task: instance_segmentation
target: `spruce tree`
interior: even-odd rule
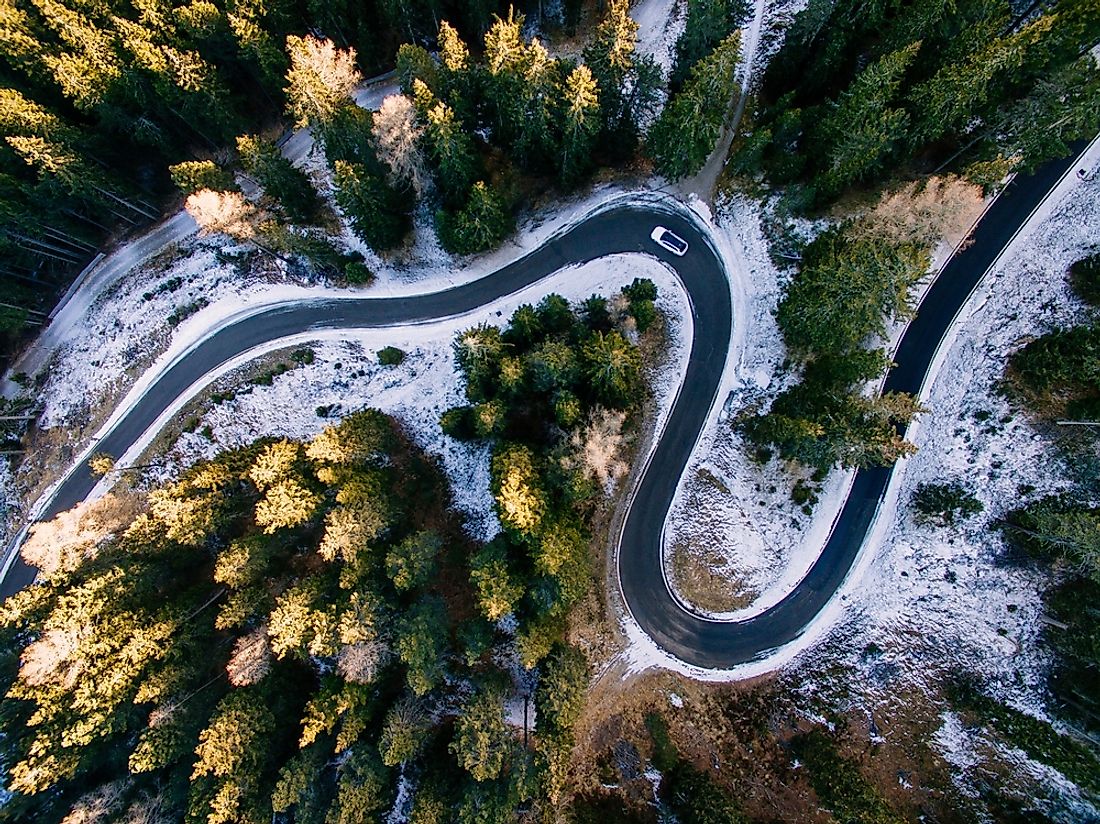
[[[739,91],[735,76],[740,53],[740,36],[734,32],[691,70],[691,76],[680,93],[673,97],[650,132],[648,147],[655,158],[659,172],[671,178],[680,178],[694,173],[702,167],[713,150]]]
[[[373,248],[380,251],[390,249],[400,244],[411,227],[410,208],[412,198],[395,190],[381,177],[371,173],[365,166],[337,160],[334,166],[334,179],[337,203],[348,218],[355,232]]]

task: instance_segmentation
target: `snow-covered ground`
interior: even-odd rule
[[[631,8],[631,16],[639,25],[638,34],[637,51],[654,59],[667,77],[675,61],[675,45],[683,31],[686,18],[685,3],[680,0],[641,0]]]

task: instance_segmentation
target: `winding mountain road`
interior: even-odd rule
[[[622,529],[618,557],[619,581],[627,608],[641,627],[664,650],[687,663],[704,668],[726,668],[753,660],[798,637],[834,594],[851,569],[888,482],[890,470],[859,471],[823,553],[794,591],[773,607],[751,619],[734,622],[711,621],[682,607],[668,590],[662,570],[662,532],[676,489],[715,401],[725,367],[732,332],[733,310],[723,261],[689,212],[648,205],[617,205],[587,219],[522,258],[484,278],[440,292],[399,298],[323,299],[270,308],[218,330],[169,367],[96,445],[96,450],[122,456],[176,400],[221,365],[254,348],[282,338],[322,330],[385,327],[432,321],[472,311],[544,278],[563,267],[626,251],[654,254],[674,268],[688,293],[695,329],[687,370],[673,409],[637,485]],[[1018,177],[986,213],[969,248],[955,256],[932,287],[902,339],[885,389],[918,392],[943,336],[972,289],[1021,224],[1074,160],[1048,163],[1034,175]],[[60,484],[41,517],[46,520],[84,500],[97,482],[84,460]],[[673,256],[649,241],[650,230],[659,222],[688,240],[692,248],[682,259]],[[4,597],[32,583],[35,571],[15,557],[0,587]]]

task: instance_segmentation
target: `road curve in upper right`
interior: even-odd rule
[[[851,571],[894,470],[885,468],[859,470],[824,548],[806,575],[784,599],[755,617],[737,621],[710,620],[685,608],[670,594],[662,571],[661,542],[664,523],[695,434],[676,424],[685,397],[682,393],[625,518],[620,545],[619,574],[623,596],[633,617],[659,647],[683,661],[704,669],[726,669],[758,660],[800,637],[835,594]],[[972,235],[972,243],[952,258],[926,294],[900,342],[883,390],[918,394],[941,341],[978,282],[1032,212],[1076,160],[1085,143],[1074,144],[1072,157],[1047,162],[1033,174],[1017,176],[987,211]],[[682,392],[696,394],[700,403],[707,390],[693,387],[689,378]],[[696,324],[696,337],[707,334]]]

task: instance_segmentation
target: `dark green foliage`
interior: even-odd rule
[[[514,230],[514,221],[499,194],[482,181],[478,181],[470,190],[464,206],[453,214],[443,210],[437,211],[436,222],[440,240],[446,250],[458,254],[471,254],[496,247]]]
[[[1100,507],[1089,506],[1068,495],[1054,495],[1042,498],[1007,514],[1002,523],[1006,536],[1016,545],[1038,558],[1065,560],[1080,574],[1100,583]]]
[[[403,362],[405,356],[405,352],[397,347],[387,346],[377,352],[378,359],[380,364],[390,366],[398,365]]]
[[[748,820],[742,813],[738,804],[729,792],[717,784],[710,772],[697,769],[682,760],[661,780],[661,796],[681,824],[743,824]]]
[[[467,406],[449,408],[441,415],[440,424],[442,431],[447,435],[458,440],[471,440],[477,437],[474,422],[473,407]]]
[[[1022,712],[982,694],[971,680],[961,680],[952,685],[949,693],[952,701],[958,708],[976,716],[979,722],[993,727],[1009,746],[1020,748],[1031,758],[1056,769],[1086,792],[1094,795],[1100,795],[1100,761],[1095,752],[1082,742],[1068,735],[1057,732],[1049,723]]]
[[[588,666],[583,653],[575,647],[562,646],[555,650],[543,664],[535,700],[538,734],[563,741],[567,746],[572,744],[572,730],[583,709],[588,682]]]
[[[363,108],[353,105],[345,105],[338,109],[331,121],[318,127],[326,158],[330,167],[341,161],[352,164],[364,166],[374,175],[383,176],[385,169],[378,159],[372,134],[373,122],[373,113]]]
[[[791,754],[805,766],[811,784],[821,803],[839,821],[863,824],[900,824],[904,819],[896,814],[861,773],[857,764],[841,756],[833,739],[823,731],[816,729],[791,740]]]
[[[952,526],[958,521],[983,512],[983,507],[970,490],[960,482],[919,484],[913,498],[914,507],[918,513],[917,517],[919,521],[934,523],[941,526]]]
[[[349,285],[370,285],[376,278],[375,274],[364,262],[358,261],[353,261],[346,264],[343,269],[344,278]]]
[[[357,234],[375,250],[388,250],[400,244],[411,227],[410,209],[412,204],[409,193],[396,191],[380,176],[370,173],[366,166],[337,161],[334,167],[334,179],[337,202],[348,218]]]
[[[788,346],[801,353],[843,353],[858,349],[870,335],[884,334],[886,319],[906,316],[909,311],[908,290],[925,273],[928,263],[928,253],[916,245],[897,245],[877,235],[859,234],[849,224],[824,231],[805,249],[798,273],[780,303],[776,317]]]
[[[255,177],[267,196],[276,202],[291,222],[306,224],[317,222],[323,211],[322,202],[307,175],[282,155],[278,147],[271,141],[248,135],[237,138],[237,147],[242,166],[247,173]]]
[[[768,178],[778,183],[798,181],[811,184],[800,189],[800,208],[812,208],[830,201],[854,184],[879,182],[896,167],[967,170],[978,172],[989,163],[1001,165],[1001,174],[1014,168],[1034,168],[1042,159],[1066,154],[1069,141],[1090,135],[1100,107],[1100,70],[1082,57],[1100,36],[1100,14],[1093,5],[1073,2],[1042,7],[1040,14],[1013,19],[1018,10],[1004,0],[963,0],[957,3],[880,4],[869,6],[856,0],[811,2],[797,17],[766,75],[753,137],[737,164],[741,173],[754,171],[752,158],[758,158]]]
[[[1100,685],[1095,677],[1095,672],[1100,663],[1100,623],[1096,619],[1097,606],[1100,602],[1100,584],[1089,578],[1074,578],[1044,593],[1044,603],[1047,614],[1060,624],[1048,624],[1044,627],[1043,638],[1056,651],[1055,665],[1051,674],[1050,687],[1059,704],[1060,713],[1095,733],[1100,726],[1095,708],[1100,705]]]
[[[628,299],[632,303],[636,301],[655,301],[657,297],[657,288],[653,281],[647,278],[635,278],[630,285],[623,287],[622,292]]]
[[[147,793],[159,797],[167,813],[204,820],[271,820],[272,815],[292,811],[296,820],[370,820],[391,805],[397,776],[385,769],[378,752],[384,732],[388,759],[417,762],[422,742],[447,737],[446,725],[433,724],[400,694],[403,680],[418,694],[439,686],[446,666],[461,680],[467,676],[450,646],[450,608],[436,589],[443,537],[427,523],[460,533],[444,511],[447,494],[437,469],[402,440],[393,421],[370,409],[350,416],[305,444],[265,439],[197,465],[163,488],[150,492],[148,512],[111,530],[92,557],[57,544],[28,549],[43,569],[39,584],[5,602],[4,635],[20,649],[39,636],[45,620],[69,633],[75,625],[88,643],[68,653],[73,679],[48,661],[38,676],[17,679],[14,667],[4,667],[3,755],[15,793],[5,804],[13,819],[55,822],[66,816],[77,797],[121,777],[133,783],[112,814],[120,816]],[[311,351],[295,350],[292,361],[309,362]],[[25,724],[35,709],[42,711],[42,724]]]
[[[599,90],[601,119],[600,146],[610,157],[627,158],[636,148],[639,125],[654,109],[662,73],[651,57],[636,54],[638,24],[630,18],[627,0],[609,0],[606,16],[597,28],[594,37],[584,52],[584,62],[589,68]]]
[[[446,433],[456,438],[484,438],[492,443],[491,488],[504,533],[467,561],[481,615],[493,622],[512,612],[520,622],[517,644],[522,662],[530,668],[546,657],[562,637],[566,612],[583,596],[592,581],[586,527],[582,518],[601,489],[582,452],[587,438],[618,438],[622,419],[611,415],[611,425],[601,408],[611,404],[632,410],[644,392],[637,349],[612,325],[604,299],[592,297],[577,313],[562,296],[550,294],[536,305],[518,306],[504,330],[482,324],[457,334],[454,346],[456,365],[464,376],[471,405],[447,410],[440,423]],[[559,755],[546,751],[552,797],[557,797],[564,775]],[[656,295],[652,282],[638,281],[631,287],[637,296]]]
[[[709,53],[737,27],[748,11],[747,5],[741,0],[688,0],[685,27],[676,44],[675,61],[669,80],[672,89],[677,91],[688,77],[692,68]]]
[[[1032,341],[1011,356],[1006,374],[1009,387],[1015,395],[1035,411],[1057,417],[1092,420],[1100,409],[1100,325],[1090,323],[1045,334]]]
[[[734,76],[740,55],[740,36],[736,32],[724,40],[705,58],[696,64],[682,90],[670,100],[649,132],[647,146],[656,163],[657,171],[669,178],[679,180],[700,170],[713,150],[726,119],[740,91]]]
[[[1079,260],[1070,266],[1070,284],[1073,291],[1081,300],[1093,307],[1100,306],[1100,252]]]
[[[637,401],[637,392],[641,382],[640,373],[641,362],[636,348],[627,342],[619,332],[613,331],[607,334],[596,332],[587,340],[581,353],[584,375],[596,398],[605,405],[614,408],[625,408]]]
[[[679,762],[679,754],[670,736],[667,722],[659,712],[650,712],[645,718],[645,726],[650,735],[653,746],[652,762],[655,768],[663,773],[673,770]]]
[[[837,464],[849,467],[889,465],[898,458],[913,452],[914,448],[897,433],[896,425],[908,423],[920,408],[909,395],[891,393],[877,398],[866,397],[855,389],[858,384],[880,373],[887,363],[881,352],[859,350],[845,356],[823,356],[807,365],[802,381],[778,395],[768,414],[743,420],[741,425],[747,437],[757,445],[775,445],[782,457],[825,471]]]

